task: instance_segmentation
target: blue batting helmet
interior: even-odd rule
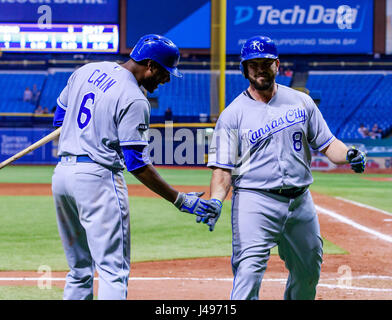
[[[160,64],[164,68],[172,74],[177,77],[182,77],[182,75],[177,68],[180,58],[180,54],[179,50],[175,44],[169,39],[163,36],[155,34],[149,34],[142,37],[138,41],[130,54],[131,58],[136,61],[141,61],[146,59],[150,59]]]
[[[243,73],[244,71],[243,62],[249,60],[259,58],[278,59],[278,54],[277,49],[273,40],[268,37],[262,36],[254,36],[246,41],[242,47],[241,52],[241,57],[240,68]]]

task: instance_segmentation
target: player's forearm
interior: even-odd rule
[[[219,199],[222,203],[224,201],[230,189],[231,185],[231,171],[226,169],[216,168],[213,171],[210,186],[211,198]]]
[[[335,139],[328,147],[321,151],[321,152],[327,156],[329,160],[333,162],[335,164],[344,164],[349,162],[346,159],[348,148],[341,140],[337,139]]]
[[[170,202],[174,203],[178,195],[178,191],[171,187],[159,174],[153,166],[149,164],[139,169],[130,172],[135,176],[135,177],[147,187],[151,190]]]

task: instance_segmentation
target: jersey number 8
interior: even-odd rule
[[[302,147],[302,132],[297,132],[299,131],[295,132],[294,132],[292,136],[293,140],[293,146],[295,151],[301,151]]]
[[[77,119],[78,125],[80,129],[82,129],[86,127],[90,121],[91,119],[91,111],[87,106],[86,108],[86,104],[88,100],[92,100],[92,105],[94,104],[95,100],[95,93],[91,92],[84,95],[80,108]],[[82,119],[82,115],[84,115],[84,119]]]

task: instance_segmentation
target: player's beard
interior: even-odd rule
[[[261,91],[267,90],[271,88],[273,86],[275,77],[269,74],[262,74],[262,76],[265,78],[262,80],[258,80],[258,79],[261,75],[258,75],[255,77],[248,76],[248,79],[250,83],[256,90]]]
[[[142,85],[149,93],[153,93],[154,90],[157,89],[158,85],[159,85],[159,81],[157,80],[155,76],[152,76],[148,78],[143,79]]]

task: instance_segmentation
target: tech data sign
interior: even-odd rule
[[[373,0],[354,0],[340,1],[334,0],[314,1],[297,1],[283,0],[278,2],[271,0],[262,1],[258,0],[232,0],[228,2],[227,33],[227,53],[232,54],[238,54],[243,43],[250,37],[256,35],[265,35],[270,37],[276,42],[279,52],[284,54],[335,53],[372,53],[373,45]]]

